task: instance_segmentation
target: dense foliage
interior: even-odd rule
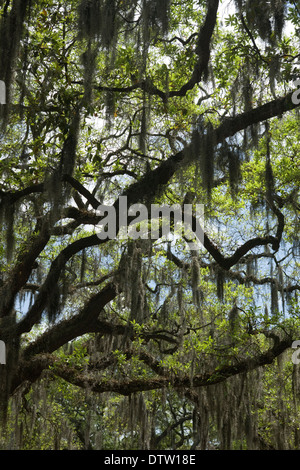
[[[0,281],[0,338],[6,345],[6,364],[0,364],[1,449],[299,449],[300,379],[292,342],[300,340],[298,292],[300,288],[299,199],[300,173],[299,93],[295,93],[295,81],[300,78],[299,57],[299,3],[282,0],[237,0],[229,2],[214,0],[1,0],[0,5],[0,78],[6,86],[6,104],[1,104],[0,165],[1,264]],[[141,203],[145,205],[204,204],[204,239],[196,251],[189,248],[187,237],[160,234],[159,239],[126,239],[118,234],[114,239],[101,239],[101,203],[119,209],[119,196],[127,196],[128,207]]]

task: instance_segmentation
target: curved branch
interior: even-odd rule
[[[193,89],[196,84],[200,82],[207,69],[210,56],[210,48],[212,36],[217,20],[217,13],[219,4],[219,0],[209,0],[207,12],[205,20],[202,26],[201,26],[199,34],[194,34],[185,42],[177,37],[173,39],[181,40],[181,42],[187,44],[194,35],[198,35],[197,47],[195,51],[198,56],[191,78],[178,90],[173,90],[167,93],[157,88],[149,77],[136,83],[126,87],[110,87],[98,85],[95,88],[100,91],[108,91],[128,93],[137,89],[140,89],[152,95],[157,95],[165,102],[171,97],[184,97],[188,91]]]
[[[171,386],[176,389],[187,389],[198,387],[205,387],[223,382],[233,376],[250,371],[271,363],[286,350],[291,347],[292,342],[291,338],[285,338],[274,342],[274,346],[265,352],[260,354],[255,357],[245,359],[240,361],[235,364],[222,366],[210,372],[202,374],[197,374],[191,378],[191,375],[181,375],[173,377],[169,374],[152,377],[116,380],[112,379],[97,379],[94,374],[89,374],[68,365],[59,364],[55,364],[54,374],[76,386],[83,387],[87,387],[92,391],[97,393],[112,392],[126,396],[137,392],[162,389]],[[55,363],[57,360],[51,356],[43,354],[34,358],[30,361],[24,361],[20,366],[20,376],[14,386],[18,386],[21,382],[38,378],[42,371]]]
[[[97,321],[100,313],[106,304],[110,302],[117,294],[116,288],[113,283],[109,283],[98,293],[92,296],[87,303],[82,309],[79,314],[70,319],[64,320],[53,326],[52,328],[36,339],[36,341],[23,350],[23,358],[29,358],[36,354],[45,353],[51,353],[66,343],[77,337],[93,331],[99,331],[110,334],[117,333],[124,334],[124,327],[115,326],[104,322]],[[17,325],[18,334],[32,326],[33,317],[27,317]]]
[[[37,193],[42,193],[44,190],[44,184],[42,183],[38,183],[18,191],[9,191],[5,192],[0,189],[0,196],[1,200],[0,205],[0,210],[2,210],[4,206],[9,204],[13,204],[19,200],[20,199],[26,196]]]

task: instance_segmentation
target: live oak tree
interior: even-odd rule
[[[231,1],[228,12],[219,0],[71,0],[4,0],[0,2],[0,78],[6,85],[6,104],[1,105],[0,209],[1,219],[0,338],[6,345],[6,364],[0,364],[0,397],[2,417],[1,448],[172,449],[294,449],[299,447],[299,365],[292,363],[293,341],[299,340],[299,195],[300,173],[299,142],[299,103],[294,81],[299,78],[299,7],[296,2],[244,0]],[[140,239],[100,239],[101,203],[119,208],[119,196],[127,196],[127,205],[205,204],[204,240],[197,250],[189,250],[185,235]]]

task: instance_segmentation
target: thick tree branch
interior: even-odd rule
[[[92,296],[87,303],[82,309],[79,314],[67,320],[63,320],[39,337],[30,345],[24,349],[23,357],[31,357],[32,355],[46,352],[51,353],[56,350],[64,344],[73,339],[86,333],[94,331],[101,331],[105,334],[110,333],[110,334],[118,332],[119,326],[115,326],[104,322],[97,321],[98,317],[105,305],[113,299],[118,294],[113,283],[109,283],[98,293]],[[30,329],[34,323],[35,318],[27,315],[17,326],[17,333],[20,334]],[[120,333],[124,334],[124,328],[120,326]]]
[[[38,378],[42,371],[55,363],[54,374],[74,385],[81,387],[87,387],[92,391],[99,393],[112,392],[124,395],[145,391],[162,389],[171,386],[176,389],[188,389],[196,387],[205,387],[223,382],[229,378],[242,373],[250,371],[271,363],[280,355],[292,345],[292,338],[287,338],[274,342],[274,346],[265,352],[253,357],[241,360],[234,364],[221,366],[215,370],[202,374],[197,374],[192,377],[189,375],[179,375],[172,378],[171,374],[145,378],[114,380],[115,379],[105,380],[96,378],[94,373],[91,375],[87,372],[83,372],[67,365],[57,364],[57,360],[53,356],[43,355],[37,356],[30,361],[24,361],[20,370],[20,376],[18,382],[14,386],[18,386],[21,382]]]
[[[0,211],[3,210],[3,209],[6,205],[13,204],[24,197],[32,194],[41,193],[44,191],[44,184],[42,183],[38,183],[40,184],[35,184],[21,190],[15,191],[9,191],[5,192],[1,190],[0,191],[0,196],[1,200],[0,205]]]
[[[0,313],[0,317],[5,317],[10,313],[14,303],[15,296],[26,283],[30,275],[36,260],[36,259],[45,247],[50,239],[49,226],[49,221],[46,219],[42,225],[40,232],[32,235],[27,242],[29,246],[28,248],[25,247],[20,253],[14,267],[6,280],[0,290],[1,308]]]

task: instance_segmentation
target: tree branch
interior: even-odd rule
[[[286,338],[282,340],[276,341],[273,347],[255,357],[244,359],[235,364],[222,366],[210,372],[201,374],[197,374],[192,377],[189,375],[181,375],[173,377],[169,374],[168,375],[144,378],[113,380],[97,379],[94,374],[91,375],[68,365],[57,364],[57,360],[51,356],[43,354],[34,358],[30,361],[23,361],[20,366],[20,375],[17,382],[13,386],[18,386],[21,382],[38,378],[42,371],[46,369],[51,365],[55,364],[54,374],[62,378],[72,384],[83,388],[88,387],[91,391],[99,393],[112,392],[126,396],[137,392],[162,389],[171,386],[176,389],[182,389],[200,387],[205,387],[223,382],[229,378],[242,373],[250,371],[271,363],[287,349],[292,345],[292,338]]]

